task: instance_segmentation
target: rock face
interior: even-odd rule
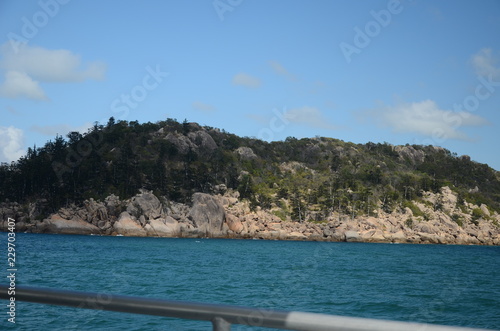
[[[195,149],[197,147],[196,146],[188,137],[181,134],[174,133],[170,133],[163,139],[165,139],[175,146],[178,151],[182,154],[186,154],[191,150]]]
[[[226,220],[229,230],[235,233],[236,234],[240,234],[244,229],[244,227],[241,221],[236,217],[233,215],[230,214],[226,215]]]
[[[180,235],[180,225],[178,221],[167,215],[166,219],[158,219],[150,220],[149,223],[145,225],[144,229],[146,230],[148,236],[169,237],[175,237]]]
[[[348,242],[356,242],[360,240],[360,237],[357,231],[355,231],[349,230],[344,233],[345,237],[345,240]]]
[[[43,221],[37,229],[37,232],[46,233],[69,234],[100,234],[101,232],[97,227],[91,224],[80,219],[65,219],[56,214],[54,214],[49,218]]]
[[[81,234],[96,234],[134,236],[251,238],[273,240],[305,240],[328,241],[450,244],[500,245],[500,214],[493,212],[485,205],[478,206],[467,203],[457,206],[457,196],[447,187],[443,187],[439,193],[425,192],[421,201],[413,203],[425,216],[416,216],[409,207],[389,214],[380,210],[374,212],[377,216],[355,217],[333,213],[321,223],[305,222],[301,223],[279,218],[272,210],[251,210],[248,202],[239,200],[239,194],[222,184],[213,190],[220,194],[214,195],[202,193],[193,193],[191,205],[158,199],[152,192],[142,190],[135,196],[127,200],[121,200],[112,194],[103,201],[87,200],[80,206],[70,205],[44,219],[39,218],[43,206],[32,204],[27,207],[16,203],[5,202],[0,204],[0,230],[6,231],[8,218],[16,219],[16,231],[40,233]],[[480,209],[483,217],[474,216],[472,211]]]
[[[239,147],[239,148],[234,151],[244,160],[249,160],[257,158],[257,156],[254,152],[250,147]]]
[[[141,193],[133,197],[127,206],[127,212],[134,217],[138,218],[142,215],[147,219],[156,219],[163,216],[163,207],[160,201],[155,195],[150,192],[142,190]]]
[[[217,145],[211,136],[207,132],[202,130],[199,130],[194,132],[190,132],[188,135],[189,139],[198,147],[198,149],[204,152],[208,152],[212,151],[217,148]]]
[[[122,212],[118,220],[114,223],[113,227],[114,233],[126,236],[146,236],[147,233],[137,221],[134,216],[132,216],[127,212]]]
[[[209,133],[202,129],[199,126],[192,129],[199,129],[193,132],[190,132],[186,135],[178,133],[170,133],[163,138],[168,141],[177,148],[178,151],[182,154],[186,154],[190,151],[192,151],[200,154],[204,154],[212,151],[217,148],[217,144]]]
[[[398,153],[400,158],[405,159],[409,159],[412,163],[416,164],[421,163],[424,161],[425,157],[425,153],[421,150],[416,150],[414,147],[410,146],[395,146],[393,147],[394,151]]]
[[[219,235],[223,233],[223,225],[225,221],[225,211],[223,207],[217,199],[210,195],[202,193],[195,193],[193,196],[193,205],[188,215],[189,218],[198,229],[199,231],[203,233]]]

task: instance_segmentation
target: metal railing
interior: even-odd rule
[[[68,306],[81,308],[112,311],[196,320],[211,321],[214,331],[227,331],[231,329],[231,324],[235,324],[291,330],[340,331],[397,331],[452,331],[481,330],[477,329],[426,324],[339,316],[311,313],[282,311],[222,305],[175,301],[119,295],[72,291],[30,287],[22,287],[16,286],[14,300],[45,304]],[[0,285],[0,299],[10,300],[12,296],[8,294],[8,285]]]

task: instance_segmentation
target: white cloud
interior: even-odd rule
[[[36,100],[40,100],[44,101],[48,99],[44,92],[39,85],[37,81],[35,81],[29,76],[25,73],[16,71],[8,71],[5,75],[5,80],[0,86],[0,96],[8,98],[16,98],[23,97]]]
[[[261,83],[261,81],[257,78],[244,73],[237,73],[233,78],[232,83],[235,85],[239,85],[244,86],[250,88],[256,88],[260,87]]]
[[[55,50],[51,50],[40,47],[33,47],[26,45],[21,46],[17,52],[14,52],[13,48],[6,43],[0,47],[0,52],[2,59],[0,62],[0,67],[5,70],[14,70],[23,72],[30,76],[45,82],[77,82],[89,79],[100,80],[104,78],[106,67],[104,63],[98,62],[92,62],[83,67],[81,61],[80,56],[72,53],[71,51],[63,49]]]
[[[292,123],[303,124],[315,128],[324,129],[328,129],[333,130],[339,128],[332,124],[331,124],[329,120],[325,118],[321,111],[314,107],[304,106],[304,107],[287,110],[283,117]]]
[[[487,76],[491,75],[494,77],[500,77],[500,67],[496,65],[498,61],[498,58],[494,57],[492,49],[487,48],[483,48],[477,53],[472,56],[472,64],[477,74],[481,76]]]
[[[22,130],[14,127],[13,126],[5,127],[0,126],[0,162],[9,162],[16,161],[26,153],[23,148],[24,144],[24,135]]]
[[[291,73],[278,62],[274,61],[269,61],[269,64],[275,73],[276,73],[283,76],[292,81],[297,81],[297,79],[295,75]]]
[[[0,67],[5,73],[5,79],[1,86],[1,95],[10,98],[23,97],[36,100],[48,100],[39,83],[55,82],[59,83],[78,82],[89,80],[100,80],[104,78],[106,67],[104,63],[100,62],[93,62],[83,65],[79,55],[77,55],[68,50],[61,49],[57,50],[51,50],[40,47],[32,47],[28,45],[21,45],[17,52],[7,43],[0,46]]]
[[[197,101],[196,101],[192,103],[192,107],[197,110],[204,112],[211,112],[215,111],[215,107],[214,107],[211,105]]]
[[[441,139],[449,139],[470,140],[470,136],[458,130],[462,127],[475,127],[487,125],[488,123],[484,118],[467,112],[454,112],[450,110],[441,110],[433,100],[425,100],[420,102],[408,103],[401,104],[394,106],[383,106],[367,111],[366,114],[376,120],[380,125],[392,128],[394,132],[405,133],[415,133],[430,137],[438,136]]]

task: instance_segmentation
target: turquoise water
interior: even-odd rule
[[[140,296],[176,300],[205,302],[363,317],[500,329],[500,247],[301,242],[243,240],[145,238],[19,234],[16,238],[17,250],[17,284],[22,285]],[[211,330],[211,323],[61,307],[18,302],[15,328],[3,314],[0,329],[40,330]],[[6,233],[0,234],[5,263],[2,272],[7,275],[7,256]],[[258,328],[232,326],[234,330],[257,330]]]

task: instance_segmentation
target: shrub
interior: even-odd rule
[[[415,205],[412,201],[404,201],[403,203],[403,207],[406,207],[410,209],[415,217],[424,216],[424,214],[420,209],[419,207]]]
[[[483,217],[485,216],[483,212],[480,208],[474,208],[472,212],[472,218],[473,222],[478,220],[478,219]]]
[[[35,220],[39,221],[43,221],[44,220],[46,216],[42,214],[40,214],[36,216],[35,219]]]
[[[275,210],[271,213],[274,215],[278,217],[283,221],[285,221],[287,217],[287,213],[282,209],[278,209],[280,210]]]
[[[414,224],[413,221],[413,220],[411,217],[409,218],[405,221],[405,225],[409,228],[412,229]]]
[[[437,200],[434,206],[434,211],[442,211],[443,209],[443,204],[440,198],[439,200],[438,198],[438,202]]]
[[[459,214],[455,213],[451,216],[451,217],[453,221],[459,225],[461,228],[463,225],[463,220],[461,216]]]

